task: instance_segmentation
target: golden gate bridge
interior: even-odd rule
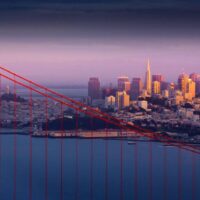
[[[82,113],[91,119],[91,133],[90,135],[92,139],[95,125],[94,120],[95,119],[102,121],[105,125],[104,131],[105,147],[105,199],[109,199],[108,196],[109,191],[108,188],[108,167],[109,163],[108,156],[108,144],[107,140],[109,137],[109,126],[115,127],[116,131],[119,132],[119,137],[120,141],[124,140],[124,132],[127,132],[129,137],[136,137],[147,138],[149,141],[149,147],[148,152],[149,156],[148,165],[148,174],[149,178],[148,187],[149,185],[148,192],[149,199],[153,200],[152,187],[152,181],[153,177],[152,172],[152,160],[153,154],[151,141],[156,141],[166,145],[167,146],[169,145],[177,148],[178,152],[179,170],[179,187],[178,185],[179,193],[179,200],[182,199],[181,173],[182,173],[181,167],[182,151],[187,151],[195,155],[194,158],[200,154],[200,147],[197,145],[187,143],[163,134],[147,130],[134,124],[115,117],[78,101],[73,99],[32,81],[4,67],[0,67],[0,89],[2,92],[2,81],[5,79],[13,84],[14,100],[13,111],[14,109],[13,124],[13,129],[17,130],[17,111],[19,112],[17,105],[17,86],[19,86],[29,90],[29,120],[30,124],[29,131],[29,184],[29,200],[32,200],[32,189],[33,185],[32,176],[32,150],[33,146],[32,142],[33,130],[33,93],[36,93],[45,99],[45,135],[45,187],[44,185],[45,200],[49,200],[48,181],[48,149],[49,127],[48,125],[49,121],[48,104],[50,100],[59,104],[60,104],[60,122],[61,126],[60,151],[60,194],[57,199],[63,200],[64,198],[63,167],[64,158],[63,145],[64,145],[63,140],[68,139],[64,137],[64,108],[66,107],[72,109],[75,113],[75,136],[78,137],[78,133],[82,131],[79,125],[79,114]],[[14,162],[13,171],[14,169],[13,188],[13,200],[17,200],[17,135],[17,131],[14,131],[14,150],[13,154]],[[121,142],[120,152],[120,200],[125,199],[124,195],[123,170],[123,142]],[[78,168],[79,170],[78,161],[79,157],[78,152],[78,139],[76,142],[76,166],[74,166],[77,172],[75,179],[79,180]],[[94,193],[92,184],[93,182],[93,175],[91,169],[90,190],[90,199],[94,199]],[[193,199],[195,199],[195,169],[193,171],[192,177],[193,179]],[[137,181],[137,177],[135,182],[134,199],[138,200]],[[167,152],[164,146],[163,156],[165,164],[165,168],[167,164]],[[90,151],[91,155],[91,164],[93,161],[93,144],[92,142]],[[76,200],[81,199],[78,195],[78,185],[77,187],[77,191],[74,196]],[[137,144],[134,158],[137,164]],[[135,178],[137,176],[137,168],[135,169]],[[2,107],[1,100],[0,100],[0,111]],[[166,189],[164,193],[168,193]],[[192,166],[195,168],[195,164]]]

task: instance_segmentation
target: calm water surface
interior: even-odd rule
[[[107,189],[107,200],[120,200],[121,193],[125,200],[134,200],[137,193],[139,200],[147,200],[151,191],[153,200],[160,200],[165,199],[174,200],[178,200],[180,195],[182,200],[200,199],[200,157],[189,152],[181,150],[181,160],[179,156],[179,150],[174,147],[164,147],[159,143],[137,142],[136,145],[128,145],[127,141],[94,139],[95,140],[85,139],[63,139],[63,191],[64,199],[69,200],[75,200],[77,195],[77,200],[89,200],[93,196],[93,200],[101,200],[105,199]],[[5,200],[13,200],[14,158],[14,135],[1,135],[0,172],[0,199]],[[32,178],[33,200],[45,200],[45,138],[33,138]],[[29,136],[18,135],[17,138],[17,200],[28,200],[29,198]],[[61,172],[60,139],[48,139],[48,200],[56,200],[60,199]],[[108,167],[106,171],[106,142],[108,146]],[[151,166],[150,149],[152,143],[152,164]],[[163,163],[166,157],[167,165]],[[152,165],[152,180],[150,171]],[[90,150],[93,144],[93,151]],[[152,188],[149,186],[152,181]],[[137,154],[137,159],[134,158]],[[105,184],[107,181],[107,188]]]

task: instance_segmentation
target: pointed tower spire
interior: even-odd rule
[[[147,70],[150,70],[150,59],[148,57],[147,66]]]
[[[150,65],[150,61],[148,58],[147,65],[147,69],[145,79],[145,88],[146,86],[145,90],[146,89],[148,94],[151,95],[152,85],[151,74]]]

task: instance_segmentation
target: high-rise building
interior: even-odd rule
[[[117,92],[117,88],[115,88],[108,86],[110,87],[105,87],[101,89],[102,93],[102,98],[105,99],[105,97],[111,96],[115,96],[116,92]]]
[[[190,100],[191,100],[195,97],[196,93],[196,84],[192,79],[188,79],[187,88],[187,92],[185,94],[185,99]]]
[[[124,76],[123,77],[119,77],[118,80],[118,91],[126,91],[128,94],[130,91],[130,89],[131,85],[128,77]]]
[[[160,74],[156,74],[158,75],[152,75],[152,82],[157,81],[160,83],[160,90],[162,91],[163,90],[167,90],[168,86],[168,83],[166,82],[164,82],[164,76]]]
[[[195,73],[191,73],[193,74],[190,74],[190,79],[192,79],[192,81],[197,82],[200,78],[200,74]]]
[[[119,90],[116,94],[116,100],[115,98],[117,110],[118,108],[119,110],[126,107],[130,105],[130,97],[125,91],[121,92]]]
[[[169,87],[170,83],[168,82],[163,81],[162,83],[161,81],[161,90],[167,90]]]
[[[152,93],[155,95],[157,95],[161,93],[161,83],[158,81],[153,81],[152,86]]]
[[[151,95],[152,89],[152,85],[151,74],[150,65],[150,61],[148,60],[147,66],[147,70],[145,76],[145,88],[148,94]]]
[[[178,83],[179,91],[180,89],[183,95],[187,92],[187,86],[189,78],[190,77],[186,74],[181,74],[178,79]]]
[[[125,90],[128,95],[130,93],[131,85],[130,81],[126,82],[124,82],[124,88],[123,86],[124,92]]]
[[[152,81],[156,81],[160,82],[160,83],[164,81],[164,79],[163,75],[159,75],[161,74],[157,75],[152,75]]]
[[[196,95],[196,84],[193,80],[189,78],[189,76],[185,74],[181,74],[179,77],[178,82],[179,89],[180,89],[182,93],[184,98],[187,100],[192,100]]]
[[[175,83],[171,82],[168,87],[169,95],[170,97],[174,97],[176,92],[176,87]]]
[[[196,84],[196,91],[195,92],[196,96],[199,96],[200,92],[200,87],[199,89],[200,85],[199,87],[200,81],[200,74],[195,73],[191,73],[193,74],[190,74],[190,80],[191,78],[193,82],[194,81]]]
[[[133,78],[132,81],[131,85],[131,89],[130,96],[131,94],[131,99],[135,100],[140,96],[142,92],[143,86],[141,78]]]
[[[99,99],[100,97],[100,82],[98,78],[96,77],[92,77],[89,79],[88,86],[88,96],[91,97],[92,101],[94,99]]]
[[[199,79],[196,83],[196,95],[199,96],[200,96],[200,81]]]

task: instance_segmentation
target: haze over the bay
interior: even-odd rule
[[[67,84],[86,84],[89,76],[98,76],[104,83],[114,82],[116,78],[121,75],[127,75],[131,78],[137,76],[143,77],[145,71],[147,58],[150,58],[151,62],[152,73],[158,74],[159,73],[164,74],[167,80],[172,81],[177,79],[178,74],[184,72],[188,73],[199,72],[200,66],[200,19],[199,4],[196,0],[188,1],[163,1],[163,5],[157,1],[139,3],[139,1],[127,1],[123,3],[111,1],[107,3],[104,1],[95,1],[95,4],[91,4],[90,1],[83,1],[79,0],[76,4],[58,1],[41,1],[22,2],[13,4],[6,1],[0,3],[0,64],[28,77],[40,82]]]

